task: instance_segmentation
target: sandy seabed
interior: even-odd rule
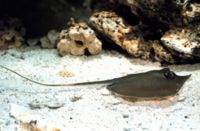
[[[192,74],[191,78],[183,86],[178,95],[167,100],[157,101],[147,101],[127,102],[111,94],[105,87],[105,85],[76,86],[60,87],[50,87],[38,85],[22,78],[4,69],[0,68],[0,131],[16,131],[21,130],[28,131],[38,129],[45,131],[61,130],[66,131],[151,131],[200,131],[200,64],[192,65],[173,65],[168,67],[179,75],[185,75]],[[0,64],[10,68],[32,79],[45,83],[70,83],[92,81],[110,79],[123,76],[127,74],[144,72],[150,70],[164,68],[158,63],[154,63],[126,57],[121,54],[114,52],[109,52],[105,51],[98,55],[94,56],[74,56],[68,55],[64,57],[59,57],[56,49],[41,49],[38,47],[25,47],[27,48],[13,49],[5,51],[0,51]],[[65,77],[58,72],[67,72],[72,75]]]

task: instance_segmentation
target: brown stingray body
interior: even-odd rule
[[[122,96],[127,96],[139,98],[148,98],[165,97],[175,95],[180,89],[184,83],[190,76],[191,75],[183,76],[179,76],[174,73],[167,68],[160,70],[155,70],[143,73],[138,74],[134,74],[123,77],[114,81],[109,85],[108,85],[107,89]]]

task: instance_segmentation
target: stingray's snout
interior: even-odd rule
[[[183,77],[187,80],[188,79],[192,76],[192,74],[188,74],[190,75],[182,76]]]
[[[183,76],[179,76],[181,80],[185,81],[184,82],[190,78],[191,76],[191,74]]]

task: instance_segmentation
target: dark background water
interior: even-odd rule
[[[85,0],[2,0],[0,3],[0,17],[16,17],[20,19],[25,26],[27,30],[27,36],[31,37],[35,37],[40,36],[45,34],[51,29],[58,29],[58,30],[66,26],[68,19],[73,16],[73,17],[78,18],[83,17],[87,15],[87,11],[86,7],[83,7],[84,1]]]

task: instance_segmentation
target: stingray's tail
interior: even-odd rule
[[[27,80],[36,84],[46,86],[70,86],[83,85],[96,84],[107,83],[113,81],[111,80],[105,80],[101,81],[87,82],[77,83],[63,84],[52,84],[39,82],[35,80],[29,78],[25,76],[24,76],[21,74],[13,70],[2,65],[0,65],[0,67],[9,71]]]

